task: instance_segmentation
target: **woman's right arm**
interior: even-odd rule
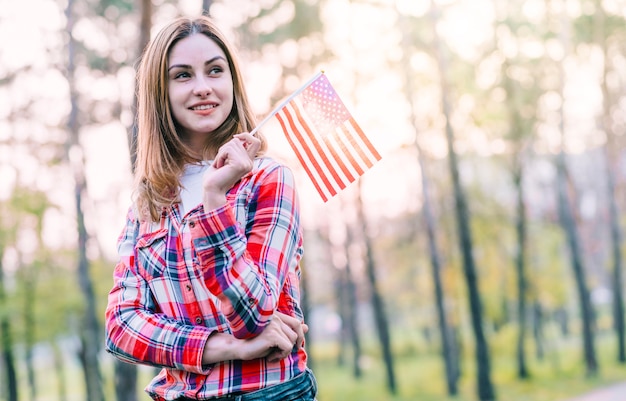
[[[114,271],[114,285],[108,296],[108,303],[105,314],[106,334],[106,350],[126,362],[173,368],[198,373],[208,373],[208,364],[236,359],[246,360],[265,357],[272,359],[279,359],[287,356],[295,346],[301,346],[307,327],[295,319],[277,312],[270,325],[257,337],[246,340],[240,340],[227,333],[220,333],[209,327],[186,324],[157,312],[147,281],[139,274],[134,253],[137,229],[137,223],[130,210],[126,226],[118,240],[118,248],[120,259]]]
[[[138,229],[138,223],[130,209],[126,225],[118,241],[119,261],[115,268],[113,276],[114,284],[108,296],[108,303],[105,313],[106,337],[106,350],[120,359],[129,362],[168,367],[198,373],[206,373],[207,369],[203,366],[202,359],[207,340],[214,330],[208,327],[188,325],[157,312],[147,281],[139,274],[135,256],[135,245]]]
[[[239,339],[229,334],[215,332],[209,338],[205,346],[203,364],[210,364],[227,360],[249,360],[259,358],[267,358],[271,363],[285,358],[292,353],[294,347],[299,348],[303,346],[304,335],[308,330],[308,326],[297,319],[279,312],[276,312],[268,326],[258,336],[248,339]]]

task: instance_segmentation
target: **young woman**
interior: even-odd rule
[[[135,197],[118,243],[119,261],[114,272],[114,285],[109,295],[106,316],[107,350],[124,361],[163,367],[145,390],[154,400],[314,400],[317,390],[315,378],[306,365],[307,355],[303,346],[307,326],[303,322],[299,293],[299,264],[302,254],[302,239],[294,177],[288,168],[263,155],[266,145],[262,136],[249,134],[255,126],[234,50],[208,17],[177,19],[163,28],[145,49],[138,71],[138,131]]]

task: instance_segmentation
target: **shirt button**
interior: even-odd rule
[[[195,319],[195,323],[198,324],[200,324],[202,322],[202,318],[200,317],[196,317]]]
[[[189,224],[189,225],[191,228],[195,227],[195,222],[193,221],[192,220]]]
[[[191,285],[187,284],[186,287],[187,291],[191,291],[192,289]]]

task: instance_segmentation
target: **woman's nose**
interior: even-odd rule
[[[212,91],[211,85],[206,77],[198,77],[196,80],[193,92],[196,95],[201,97],[205,97],[209,95]]]

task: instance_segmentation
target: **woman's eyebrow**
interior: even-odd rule
[[[204,62],[206,66],[213,63],[218,60],[222,60],[225,62],[227,62],[225,58],[221,56],[216,56]],[[190,69],[191,67],[190,65],[184,64],[177,64],[170,66],[168,69],[168,71],[172,69],[177,68]]]
[[[221,61],[227,62],[227,61],[224,57],[220,56],[216,56],[205,62],[205,65],[211,64],[216,61],[219,60],[223,60]]]

